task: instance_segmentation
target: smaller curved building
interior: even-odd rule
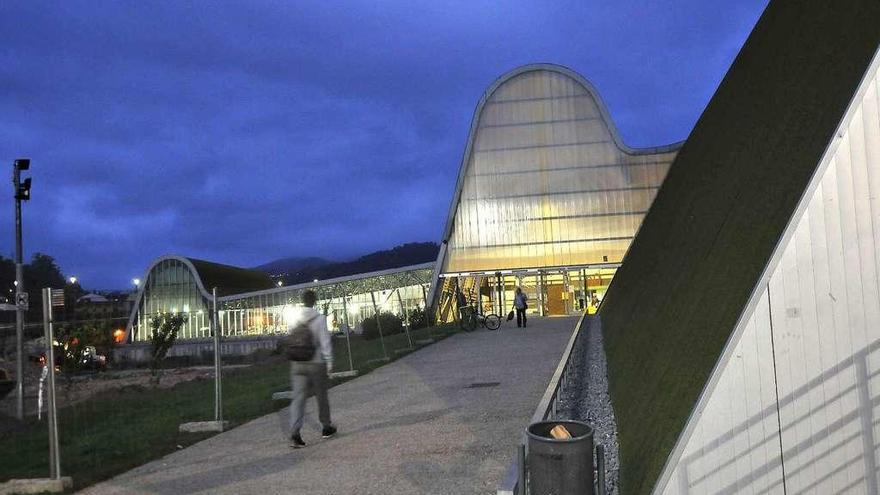
[[[331,331],[357,327],[364,319],[378,312],[391,312],[405,319],[412,310],[424,308],[431,275],[431,263],[349,276],[310,283],[279,287],[266,273],[179,256],[163,256],[153,262],[144,277],[127,328],[127,342],[149,341],[152,320],[163,315],[181,313],[188,317],[179,335],[180,340],[211,338],[211,306],[213,288],[217,289],[217,316],[221,335],[228,337],[251,337],[286,333],[285,310],[299,306],[302,292],[310,288],[318,294],[318,308],[328,316],[328,326]]]
[[[189,316],[185,325],[181,330],[180,338],[189,338],[210,337],[210,304],[213,288],[217,288],[218,296],[226,296],[251,291],[272,288],[273,282],[266,273],[180,256],[164,256],[155,260],[148,269],[136,298],[134,308],[128,326],[129,339],[135,341],[148,339],[151,331],[150,322],[151,318],[163,314],[185,313]]]

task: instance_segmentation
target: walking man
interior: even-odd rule
[[[528,299],[526,295],[518,286],[515,291],[514,303],[517,319],[517,327],[527,327],[527,322],[526,311],[528,307],[527,302]]]
[[[291,427],[290,436],[290,447],[300,448],[306,445],[301,436],[306,398],[312,393],[315,397],[318,405],[319,420],[323,426],[322,437],[326,439],[334,436],[337,430],[331,421],[328,397],[329,374],[332,370],[332,349],[331,338],[326,325],[326,317],[318,312],[314,307],[317,299],[315,292],[308,290],[302,294],[303,311],[289,325],[288,357],[291,362],[291,387],[294,395],[290,408]]]

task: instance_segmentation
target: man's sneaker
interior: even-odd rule
[[[296,449],[305,447],[306,445],[301,436],[299,432],[291,435],[290,442],[290,447]]]
[[[338,429],[334,426],[325,426],[322,431],[322,436],[325,440],[332,437],[336,434],[337,430]]]

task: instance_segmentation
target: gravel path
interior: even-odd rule
[[[608,390],[607,370],[600,322],[598,317],[587,317],[584,322],[585,326],[573,352],[571,363],[573,367],[569,374],[572,384],[563,398],[559,417],[583,421],[595,428],[594,443],[605,445],[606,481],[607,495],[618,494],[618,473],[619,467],[617,427]]]

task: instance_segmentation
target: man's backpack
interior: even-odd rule
[[[299,322],[292,330],[287,340],[287,355],[289,360],[294,361],[304,362],[312,360],[316,351],[316,347],[313,341],[313,336],[310,327],[310,325],[315,318]]]

